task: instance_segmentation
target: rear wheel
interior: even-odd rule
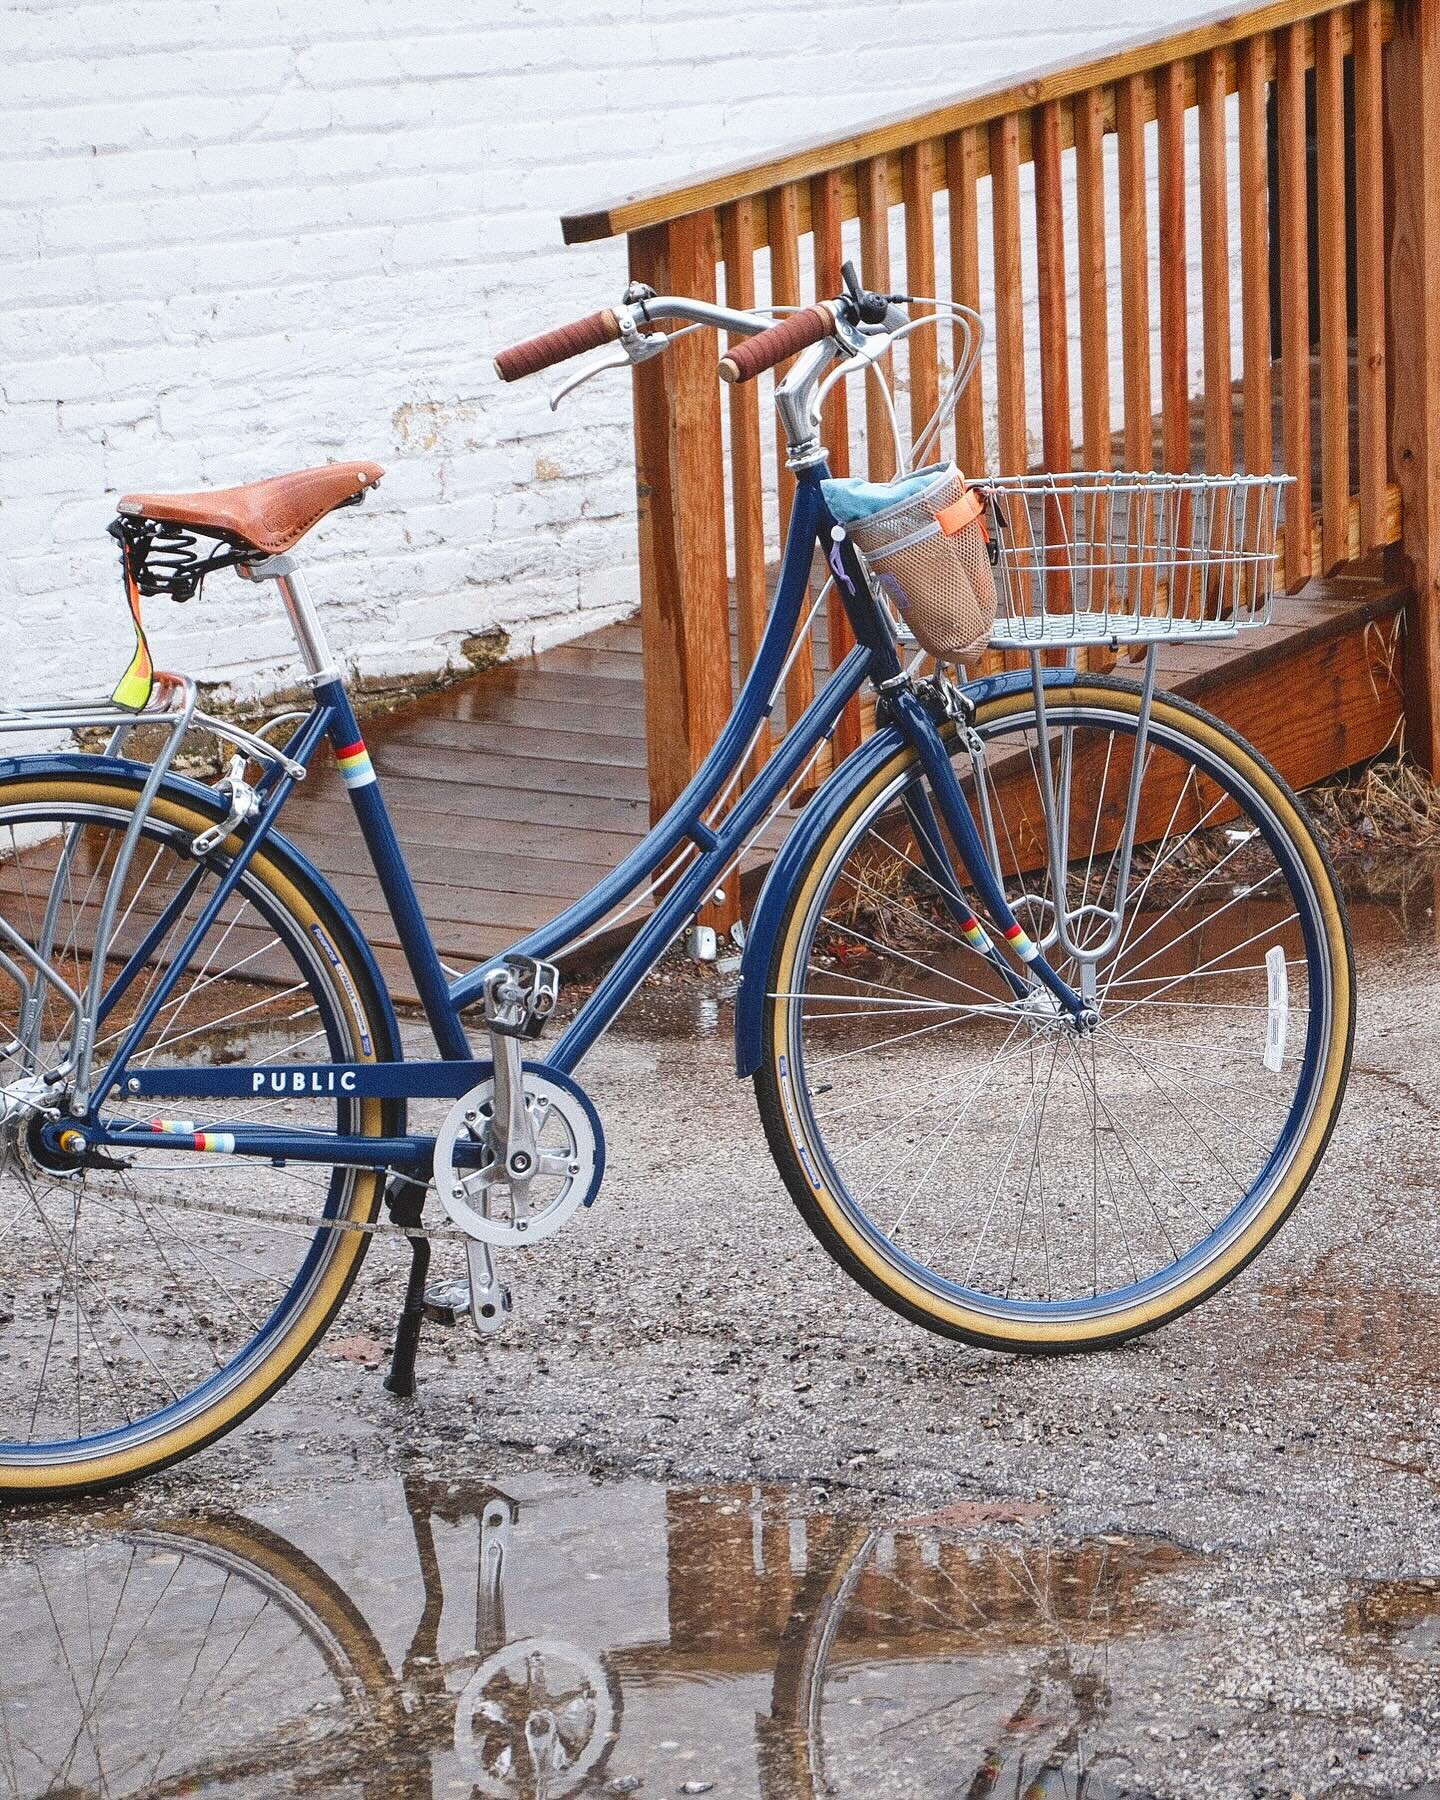
[[[922,867],[904,803],[921,781],[913,753],[902,749],[856,791],[796,884],[771,957],[758,1097],[771,1148],[800,1210],[830,1254],[886,1304],[934,1330],[992,1347],[1046,1350],[1093,1348],[1157,1326],[1201,1301],[1246,1265],[1286,1219],[1318,1165],[1342,1101],[1353,1030],[1353,976],[1347,925],[1332,873],[1293,795],[1274,771],[1221,723],[1173,697],[1157,697],[1141,774],[1139,839],[1117,948],[1095,966],[1097,1030],[1078,1033],[1041,998],[1018,1001],[962,938],[937,881]],[[1045,757],[1060,795],[1069,913],[1116,902],[1118,833],[1133,759],[1140,694],[1126,683],[1094,679],[1051,690],[1043,743],[1028,690],[986,702],[974,721],[986,753],[978,760],[955,740],[955,765],[978,822],[993,818],[992,855],[1020,923],[1077,989],[1082,968],[1053,945],[1057,902],[1047,870],[1041,791]]]
[[[0,958],[0,1196],[0,1493],[37,1494],[93,1488],[147,1472],[201,1447],[243,1419],[296,1369],[342,1303],[370,1239],[321,1222],[373,1222],[383,1186],[379,1171],[294,1162],[278,1169],[249,1158],[176,1149],[134,1152],[113,1168],[58,1168],[41,1153],[36,1102],[66,1064],[73,1012],[56,991],[47,988],[38,1030],[23,1050],[18,1042],[24,959],[9,940],[11,971]],[[388,1038],[366,971],[347,965],[343,924],[279,852],[253,859],[141,1040],[128,1065],[371,1061]],[[65,771],[0,780],[0,918],[77,989],[88,979],[98,909],[140,786],[120,774]],[[234,839],[197,863],[189,846],[214,820],[187,800],[162,793],[146,825],[125,881],[107,972],[112,982],[162,919],[165,927],[97,1032],[96,1073],[102,1071],[229,865]],[[287,1128],[378,1136],[385,1126],[378,1100],[289,1096],[209,1102],[211,1122],[282,1121]],[[102,1106],[102,1116],[132,1121],[162,1108],[126,1097],[122,1082]],[[171,1124],[204,1129],[204,1115]]]

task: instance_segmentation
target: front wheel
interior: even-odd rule
[[[878,1298],[925,1327],[991,1348],[1055,1351],[1100,1347],[1163,1324],[1206,1298],[1253,1259],[1294,1208],[1321,1159],[1344,1094],[1354,1023],[1352,956],[1344,911],[1331,868],[1294,796],[1276,772],[1223,724],[1174,696],[1156,696],[1141,768],[1135,857],[1123,897],[1117,856],[1141,703],[1139,689],[1120,681],[1088,678],[1049,690],[1042,735],[1029,689],[983,702],[974,722],[983,753],[952,738],[954,765],[1017,918],[1071,985],[1082,988],[1082,967],[1055,945],[1057,902],[1082,923],[1120,911],[1119,943],[1092,967],[1097,1028],[1081,1034],[1041,997],[1018,999],[966,942],[917,848],[909,811],[922,780],[914,753],[904,747],[859,785],[796,882],[771,955],[757,1096],[772,1151],[799,1209],[829,1253]],[[1045,850],[1043,759],[1050,762],[1066,893],[1057,897]]]

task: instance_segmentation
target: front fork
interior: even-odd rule
[[[1078,992],[1056,972],[1041,947],[1031,940],[1009,906],[999,874],[1000,858],[982,769],[976,769],[981,826],[976,824],[935,717],[908,678],[886,684],[884,698],[891,718],[919,756],[926,783],[904,801],[921,855],[969,946],[985,958],[1019,999],[1031,992],[1030,983],[1005,958],[963,901],[939,827],[943,821],[983,909],[1004,943],[1075,1021],[1092,1020],[1096,963],[1113,950],[1121,934],[1155,679],[1154,647],[1147,659],[1118,858],[1116,897],[1112,909],[1086,906],[1073,916],[1068,906],[1066,828],[1069,815],[1072,749],[1067,739],[1062,745],[1058,789],[1049,754],[1043,672],[1038,654],[1031,657],[1037,731],[1042,748],[1037,760],[1056,925],[1045,941],[1054,943],[1082,969],[1082,992]],[[1105,931],[1101,941],[1078,942],[1073,928],[1080,916],[1103,912]]]

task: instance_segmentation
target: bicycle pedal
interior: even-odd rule
[[[487,977],[483,989],[485,1019],[491,1031],[506,1036],[534,1038],[540,1035],[554,1010],[559,993],[559,971],[556,965],[518,954],[506,955]]]
[[[423,1304],[424,1317],[433,1323],[448,1327],[456,1326],[467,1315],[477,1332],[487,1335],[503,1330],[513,1306],[511,1290],[496,1277],[487,1245],[473,1241],[466,1246],[469,1277],[455,1277],[426,1289]]]
[[[468,1281],[461,1277],[434,1285],[426,1290],[423,1299],[423,1315],[428,1322],[447,1327],[454,1327],[470,1311],[470,1289]]]

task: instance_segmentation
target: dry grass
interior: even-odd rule
[[[1337,856],[1440,847],[1440,784],[1398,751],[1307,790],[1304,797],[1307,810],[1331,852]]]

